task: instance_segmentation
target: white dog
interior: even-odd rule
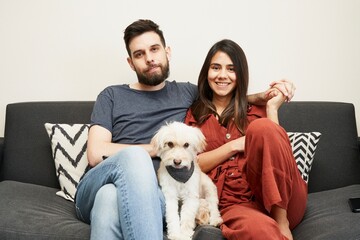
[[[218,208],[218,203],[217,190],[211,179],[204,173],[200,169],[197,162],[197,154],[203,151],[205,147],[205,138],[200,129],[188,126],[186,124],[178,122],[174,122],[169,124],[162,126],[152,139],[152,143],[159,156],[161,159],[160,166],[158,170],[158,179],[165,198],[166,206],[166,220],[169,239],[178,240],[191,239],[196,223],[201,224],[209,224],[217,227],[222,221]]]

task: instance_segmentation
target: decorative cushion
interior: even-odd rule
[[[322,134],[318,132],[310,132],[306,133],[302,132],[288,132],[288,134],[297,166],[300,172],[303,179],[308,183],[309,175],[313,162],[316,148]]]
[[[55,194],[73,202],[78,184],[82,176],[86,171],[89,166],[88,164],[86,151],[87,147],[88,132],[89,126],[88,124],[59,124],[45,123],[45,127],[49,136],[51,142],[53,157],[55,163],[56,173],[61,188],[62,189]]]

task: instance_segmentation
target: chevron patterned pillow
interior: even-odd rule
[[[56,174],[61,188],[62,189],[55,194],[73,202],[77,186],[80,179],[88,167],[88,162],[86,153],[89,124],[59,124],[45,123],[45,127],[50,139],[52,148],[53,157],[55,164]]]
[[[309,175],[313,162],[316,148],[322,134],[318,132],[310,132],[306,133],[302,132],[288,132],[288,134],[297,166],[300,172],[303,179],[308,183]]]

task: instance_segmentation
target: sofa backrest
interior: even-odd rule
[[[54,161],[53,161],[50,141],[44,126],[45,122],[56,123],[89,123],[94,102],[28,102],[24,103],[16,103],[7,105],[6,112],[4,140],[4,152],[2,165],[0,171],[0,180],[12,180],[59,188],[58,178],[56,178]]]
[[[52,157],[50,141],[44,127],[44,122],[59,123],[89,123],[94,102],[33,102],[8,104],[6,111],[4,150],[3,162],[0,171],[0,180],[6,179],[38,184],[58,188],[59,184],[55,174],[55,166]],[[353,104],[333,102],[292,102],[283,105],[279,111],[280,123],[287,131],[298,132],[306,132],[317,131],[322,133],[316,152],[309,180],[309,192],[331,189],[351,184],[360,183],[360,160],[357,142],[357,133],[354,108]],[[156,168],[158,163],[154,162]]]
[[[280,123],[287,131],[298,132],[309,132],[314,131],[321,132],[322,134],[316,150],[313,165],[309,177],[309,192],[314,192],[346,186],[351,184],[360,183],[360,163],[359,150],[357,140],[357,131],[354,106],[350,103],[330,102],[291,102],[282,106],[279,112]]]

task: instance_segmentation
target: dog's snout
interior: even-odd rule
[[[174,159],[173,161],[176,166],[180,165],[182,161],[179,159]]]

